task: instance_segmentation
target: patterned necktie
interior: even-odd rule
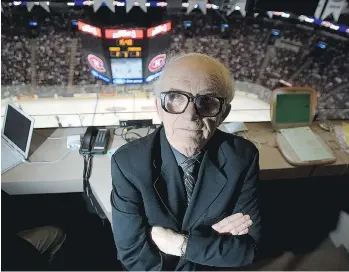
[[[187,159],[181,164],[184,174],[184,178],[183,176],[186,191],[187,195],[187,203],[189,206],[189,203],[191,199],[195,184],[196,180],[196,177],[197,169],[200,163],[197,158],[199,156],[195,156]]]

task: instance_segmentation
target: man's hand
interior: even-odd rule
[[[156,227],[152,227],[151,234],[152,239],[159,249],[160,250],[165,253],[168,254],[176,256],[181,256],[181,248],[183,244],[184,240],[184,239],[183,235],[177,233],[170,229],[166,229],[162,227],[154,226]]]
[[[248,215],[243,215],[242,213],[238,213],[227,217],[212,226],[212,228],[221,234],[225,234],[229,233],[233,235],[243,235],[248,233],[248,229],[252,224],[252,220],[250,220],[250,216]]]

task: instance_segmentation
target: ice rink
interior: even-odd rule
[[[63,97],[39,99],[30,99],[26,98],[20,99],[15,98],[2,100],[1,116],[3,120],[6,104],[10,102],[15,104],[35,119],[35,128],[64,127],[75,127],[95,125],[96,126],[108,126],[119,125],[119,120],[138,119],[153,119],[153,124],[159,124],[159,120],[156,111],[155,103],[153,97],[147,98],[111,97],[94,94],[83,94],[78,96],[67,98]],[[266,121],[270,121],[269,105],[263,101],[259,100],[252,94],[242,93],[244,94],[236,94],[232,104],[232,109],[225,122],[243,121],[245,122]]]

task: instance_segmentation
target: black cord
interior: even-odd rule
[[[144,137],[139,134],[135,132],[130,132],[131,129],[134,129],[132,128],[128,129],[130,130],[126,130],[126,133],[124,135],[124,140],[129,141],[131,140],[125,136],[129,135],[127,134],[132,134],[138,136],[136,137],[140,138]]]
[[[128,129],[132,129],[132,127],[125,127],[122,131],[121,137],[126,141],[128,142],[128,139],[127,141],[126,136]],[[125,133],[126,131],[126,135]]]
[[[138,139],[144,137],[138,133],[130,130],[135,129],[141,128],[138,126],[130,126],[128,127],[124,127],[121,132],[121,134],[116,133],[116,129],[120,128],[119,127],[115,128],[113,133],[114,135],[122,137],[125,141],[129,142],[135,139],[132,138],[127,138],[127,135],[131,135],[130,134],[134,135],[138,137]],[[148,130],[146,135],[144,136],[148,136],[150,134],[150,130],[152,129],[156,129],[156,126],[154,125],[150,125],[152,126],[147,126]]]
[[[151,126],[148,126],[148,130],[146,136],[148,136],[150,131]]]
[[[114,129],[114,133],[113,134],[117,136],[123,136],[121,134],[117,134],[116,131],[119,127],[120,129],[120,126],[119,126]],[[124,128],[123,127],[123,129],[124,129]],[[122,129],[122,131],[123,131],[123,130]]]
[[[85,154],[83,155],[84,159],[84,163],[83,182],[83,190],[85,194],[89,200],[97,215],[102,219],[102,223],[104,224],[104,220],[106,217],[98,202],[95,198],[93,194],[92,189],[90,185],[89,179],[91,175],[92,163],[93,154]]]

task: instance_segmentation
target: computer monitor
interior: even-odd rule
[[[271,120],[273,127],[277,129],[282,128],[287,128],[305,126],[309,126],[312,122],[314,118],[315,113],[317,104],[317,99],[316,92],[313,88],[297,87],[285,87],[283,88],[279,88],[273,91],[271,95],[270,102],[270,108]]]
[[[8,104],[6,109],[3,127],[2,132],[3,137],[26,158],[28,157],[31,139],[34,126],[34,119],[13,105]]]

